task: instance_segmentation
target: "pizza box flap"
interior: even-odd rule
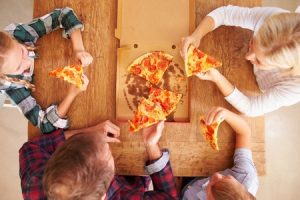
[[[116,37],[120,39],[120,45],[127,45],[140,44],[146,42],[167,43],[169,46],[179,42],[181,37],[187,36],[195,27],[195,0],[119,0],[118,3],[118,11],[117,28],[115,32]]]

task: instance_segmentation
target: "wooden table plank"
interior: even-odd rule
[[[85,25],[83,36],[85,47],[94,56],[94,63],[87,69],[86,73],[90,80],[90,84],[88,90],[76,99],[68,114],[71,120],[71,128],[80,128],[89,126],[106,119],[115,120],[116,89],[116,66],[118,41],[114,36],[117,20],[117,1],[67,0],[44,1],[40,0],[34,0],[34,17],[40,16],[50,11],[54,8],[68,6],[73,8]],[[189,83],[194,86],[190,89],[191,103],[191,110],[195,111],[190,115],[191,123],[181,124],[179,129],[172,129],[173,124],[167,124],[160,143],[162,147],[167,147],[171,153],[171,161],[175,176],[192,176],[209,175],[216,171],[232,166],[232,157],[234,149],[234,134],[231,128],[224,122],[220,127],[220,144],[221,150],[217,152],[211,150],[200,134],[197,123],[199,116],[204,114],[211,106],[222,106],[234,110],[225,100],[214,84],[192,77]],[[240,89],[250,91],[254,94],[258,92],[251,65],[242,58],[248,47],[248,41],[251,36],[251,32],[237,28],[227,27],[216,30],[208,35],[201,41],[201,49],[222,60],[224,66],[220,69],[223,74]],[[44,107],[55,101],[59,102],[65,94],[67,86],[64,82],[48,77],[47,73],[55,67],[71,63],[71,43],[61,38],[61,31],[56,31],[38,41],[40,57],[35,64],[35,83],[37,83],[37,91],[34,95],[39,103]],[[144,174],[144,167],[145,152],[140,134],[128,134],[128,124],[121,124],[121,137],[122,143],[111,145],[115,160],[118,173],[136,175]],[[264,117],[248,119],[253,132],[253,156],[260,175],[265,174]],[[231,4],[247,6],[260,6],[261,0],[239,0],[214,1],[196,0],[196,6],[197,24],[209,12],[215,8],[227,4]],[[40,133],[30,125],[29,130],[29,138],[34,137]]]

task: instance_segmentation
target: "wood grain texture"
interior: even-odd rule
[[[94,57],[94,63],[88,68],[86,73],[90,80],[90,85],[87,91],[77,98],[68,114],[71,120],[71,128],[80,128],[95,124],[106,119],[115,120],[116,89],[116,67],[118,42],[114,37],[117,20],[117,1],[67,0],[48,1],[34,0],[34,17],[40,16],[57,7],[67,6],[72,7],[83,21],[85,25],[83,36],[85,47]],[[232,157],[234,150],[234,134],[232,130],[226,123],[222,124],[219,130],[220,151],[218,152],[212,150],[202,137],[197,123],[199,116],[204,114],[212,106],[222,106],[234,110],[225,100],[215,85],[206,81],[201,81],[193,77],[190,80],[190,104],[192,112],[190,116],[191,123],[181,123],[177,125],[167,123],[160,144],[163,148],[168,148],[171,153],[171,162],[175,176],[199,176],[210,175],[215,172],[232,166]],[[258,90],[252,70],[252,66],[242,58],[247,50],[251,32],[237,28],[223,27],[206,36],[201,43],[201,49],[221,60],[224,64],[220,70],[229,80],[242,90],[257,94]],[[44,107],[52,103],[61,101],[66,92],[67,86],[64,82],[48,77],[47,72],[58,66],[72,63],[70,42],[61,38],[61,31],[56,31],[38,41],[40,57],[35,64],[35,82],[37,86],[37,91],[34,95],[39,103]],[[111,145],[116,164],[118,174],[139,175],[144,174],[145,151],[140,134],[128,134],[128,124],[120,123],[122,143]],[[253,153],[254,160],[259,174],[264,176],[265,170],[264,117],[247,119],[252,129]],[[229,4],[247,6],[257,6],[261,5],[261,0],[236,0],[214,1],[196,0],[196,25],[210,11],[220,6]],[[38,131],[29,125],[29,138],[38,135]]]

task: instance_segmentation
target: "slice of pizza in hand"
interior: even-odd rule
[[[130,130],[131,132],[135,132],[143,128],[149,127],[150,126],[162,120],[166,120],[165,115],[161,107],[158,103],[152,102],[152,101],[148,99],[142,98],[135,114],[134,118],[131,120],[129,120],[130,128]]]
[[[213,122],[212,124],[208,125],[207,126],[203,117],[201,117],[200,120],[200,130],[202,133],[202,134],[206,140],[214,150],[219,150],[218,141],[217,134],[218,136],[218,128],[221,122]]]
[[[165,116],[167,116],[170,114],[176,109],[177,105],[182,97],[183,95],[179,93],[173,92],[167,90],[163,90],[159,88],[150,87],[150,91],[149,98],[151,101],[156,102],[160,104],[164,112]]]
[[[131,73],[139,76],[156,85],[159,83],[162,78],[164,73],[167,69],[172,61],[173,57],[173,56],[170,55],[161,51],[156,51],[148,53],[147,53],[141,56],[136,59],[129,65],[128,70]]]
[[[212,68],[216,67],[220,67],[222,64],[222,63],[216,60],[216,59],[209,55],[196,48],[194,45],[190,45],[188,49],[187,55],[184,62],[185,62],[185,66],[186,76],[188,77],[202,72],[203,73],[208,71]]]
[[[82,78],[83,72],[83,67],[80,65],[69,65],[71,66],[60,67],[50,72],[49,73],[50,76],[53,76],[57,78],[63,78],[63,80],[75,85],[76,87],[80,88],[83,84]]]

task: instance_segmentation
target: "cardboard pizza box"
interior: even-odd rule
[[[118,0],[118,11],[117,28],[115,32],[116,37],[120,39],[120,48],[118,49],[117,60],[116,107],[116,116],[118,121],[126,121],[132,119],[135,110],[141,97],[148,97],[149,83],[145,80],[137,76],[130,74],[127,69],[130,64],[138,57],[146,53],[153,51],[163,51],[173,56],[173,61],[171,65],[165,73],[163,79],[157,86],[161,88],[182,93],[183,97],[181,101],[178,105],[176,111],[168,117],[168,121],[185,122],[189,122],[189,97],[188,80],[184,75],[184,64],[179,52],[180,38],[189,35],[191,31],[195,29],[195,4],[194,0],[142,0]]]

